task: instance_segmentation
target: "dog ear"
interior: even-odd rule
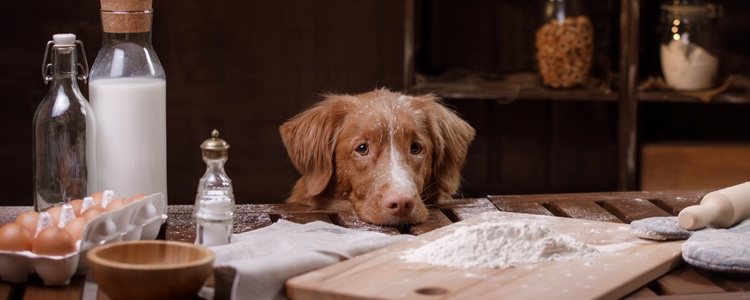
[[[436,96],[430,94],[416,97],[420,103],[425,113],[434,147],[434,152],[431,183],[436,184],[437,189],[436,194],[437,199],[429,199],[435,201],[449,197],[457,192],[461,179],[460,173],[468,150],[469,145],[475,136],[475,130],[454,112],[444,106]]]
[[[283,143],[294,166],[301,174],[305,184],[306,191],[305,195],[311,197],[323,192],[332,176],[334,169],[333,163],[336,140],[340,124],[349,109],[348,100],[346,96],[329,95],[325,100],[320,102],[309,109],[299,114],[280,126],[280,132]]]

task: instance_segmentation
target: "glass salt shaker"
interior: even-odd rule
[[[92,108],[82,94],[78,86],[77,80],[87,81],[88,68],[83,45],[74,34],[54,34],[53,39],[47,43],[42,69],[42,74],[45,84],[50,84],[49,91],[37,108],[33,120],[33,141],[34,207],[36,211],[43,211],[53,206],[66,203],[70,200],[83,197],[89,193],[95,184],[96,176],[95,150],[96,124]],[[82,62],[78,61],[78,54],[82,54]]]
[[[715,5],[701,0],[671,0],[661,5],[662,15],[662,29],[660,49],[660,56],[662,71],[667,84],[675,90],[688,91],[705,90],[714,86],[714,81],[719,69],[719,52],[720,44],[717,23],[719,11]]]
[[[211,134],[211,138],[204,141],[201,145],[203,159],[208,167],[199,182],[194,210],[194,216],[197,226],[196,243],[205,246],[213,246],[231,243],[232,228],[234,219],[235,203],[231,181],[225,172],[224,165],[228,158],[229,143],[219,138],[219,133],[215,128]]]

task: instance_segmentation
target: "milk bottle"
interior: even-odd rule
[[[115,190],[120,195],[147,194],[159,192],[167,194],[166,149],[166,83],[164,71],[151,44],[152,9],[150,0],[119,1],[115,0],[101,0],[102,9],[103,43],[92,68],[89,86],[89,98],[97,119],[97,156],[98,178],[96,190]]]

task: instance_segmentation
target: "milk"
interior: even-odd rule
[[[98,176],[96,191],[112,189],[120,198],[140,193],[147,195],[158,191],[167,196],[166,151],[166,81],[158,78],[113,78],[111,79],[97,79],[89,83],[89,98],[97,119],[97,138],[96,145]]]

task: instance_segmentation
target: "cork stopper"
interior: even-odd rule
[[[100,0],[101,10],[108,11],[143,11],[152,9],[152,0]]]
[[[101,0],[101,10],[103,30],[108,33],[139,33],[151,31],[152,15],[152,0]]]

